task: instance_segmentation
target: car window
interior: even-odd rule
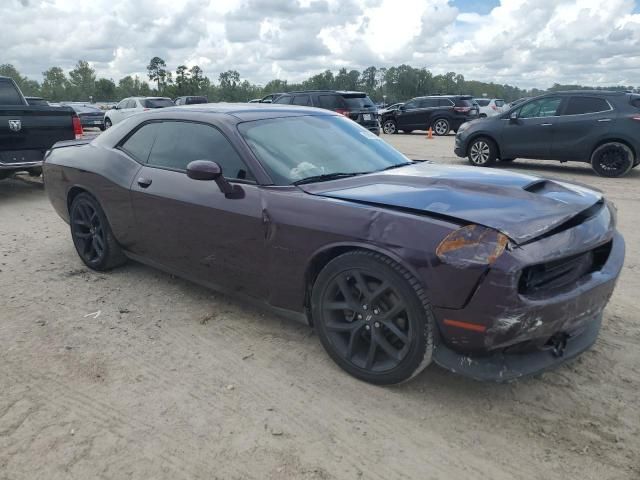
[[[157,136],[147,162],[151,166],[166,168],[176,170],[184,171],[190,162],[196,160],[208,160],[217,162],[221,167],[225,177],[233,179],[246,179],[253,180],[246,166],[224,135],[218,130],[212,126],[190,122],[166,121],[158,124]]]
[[[441,99],[422,99],[418,102],[419,108],[430,108],[437,107],[440,100]]]
[[[502,100],[498,99],[500,100],[495,100],[495,105],[498,107],[503,107],[505,103],[504,100]]]
[[[0,105],[23,105],[23,102],[16,88],[11,81],[4,79],[0,79]]]
[[[182,98],[177,98],[174,103],[176,104],[174,105],[182,105],[184,101],[184,99]]]
[[[262,164],[266,168],[274,182],[279,185],[287,185],[306,177],[339,172],[343,173],[381,170],[390,166],[409,163],[408,159],[374,134],[364,129],[355,122],[342,116],[319,115],[276,118],[240,123],[238,129]]]
[[[136,100],[134,99],[128,101],[125,108],[136,108],[137,106]]]
[[[291,104],[292,97],[290,96],[284,96],[280,97],[273,102],[271,103],[282,104]]]
[[[301,95],[303,96],[298,95],[293,97],[293,101],[291,102],[293,105],[306,106],[310,105],[310,97],[307,95]]]
[[[119,109],[123,109],[128,107],[125,106],[128,104],[128,99],[125,99],[121,101],[117,104],[117,108]]]
[[[337,95],[318,95],[318,107],[333,110],[344,108],[344,104],[341,97]]]
[[[160,123],[150,123],[142,126],[119,147],[139,162],[146,163],[150,152],[157,134]]]
[[[591,97],[576,96],[569,98],[564,114],[565,115],[571,115],[584,114],[608,111],[611,108],[607,101],[601,98]]]
[[[441,107],[449,107],[453,106],[453,103],[448,99],[439,99],[438,102],[438,106]]]
[[[405,103],[405,109],[407,110],[414,109],[418,108],[418,101],[416,100],[412,100],[412,101]]]
[[[553,97],[533,101],[524,105],[519,111],[518,118],[537,118],[555,116],[562,99],[558,97]]]
[[[484,107],[488,106],[490,102],[490,100],[486,99],[475,99],[475,101],[479,106]]]
[[[640,97],[632,97],[631,102],[632,105],[637,108],[640,108]]]
[[[355,95],[342,95],[343,98],[348,108],[351,109],[374,108],[374,104],[368,96],[360,94],[361,95]]]
[[[174,106],[174,104],[170,99],[160,98],[153,99],[145,99],[141,100],[141,103],[144,108],[148,108],[152,109],[157,108],[163,108],[167,107]]]

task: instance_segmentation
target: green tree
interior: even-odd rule
[[[101,78],[95,82],[94,99],[96,101],[112,101],[116,100],[117,96],[116,97],[117,88],[114,81],[110,79]]]
[[[156,56],[151,59],[147,67],[148,77],[150,81],[157,83],[157,88],[158,92],[162,91],[164,86],[167,75],[166,65],[165,61],[161,58]]]
[[[71,99],[86,101],[94,95],[96,76],[95,71],[86,60],[79,60],[74,69],[69,72],[71,90],[73,98]]]
[[[41,89],[43,97],[49,100],[56,101],[66,100],[69,87],[69,82],[62,68],[58,67],[52,67],[43,73],[44,78]]]

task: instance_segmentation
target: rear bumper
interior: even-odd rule
[[[43,163],[42,161],[32,161],[30,162],[24,162],[6,163],[0,162],[0,171],[25,171],[30,170],[36,168],[41,168]]]

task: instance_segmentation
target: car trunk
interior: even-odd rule
[[[377,112],[377,108],[367,95],[363,94],[342,94],[348,113],[348,117],[360,124],[366,127],[370,128],[378,126]]]

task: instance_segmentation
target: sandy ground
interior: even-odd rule
[[[362,383],[341,372],[329,359],[310,329],[135,263],[107,274],[92,273],[82,265],[72,246],[67,225],[55,215],[40,184],[16,180],[0,181],[0,480],[69,479],[360,479],[640,479],[640,332],[639,305],[640,169],[622,180],[600,179],[584,166],[519,161],[508,168],[577,181],[602,189],[619,207],[619,225],[627,240],[628,252],[624,271],[606,314],[604,327],[596,346],[574,362],[539,377],[507,385],[483,384],[461,378],[432,366],[409,384],[385,389]],[[416,134],[384,137],[410,156],[463,165],[452,153],[453,137],[428,139]]]

